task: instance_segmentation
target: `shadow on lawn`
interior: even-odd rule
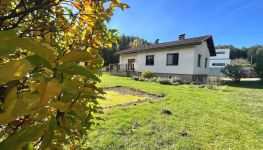
[[[230,81],[229,81],[225,83],[226,85],[234,87],[248,88],[251,89],[263,89],[263,82],[261,81],[242,81],[239,83],[234,83]]]

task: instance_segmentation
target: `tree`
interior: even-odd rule
[[[263,51],[260,51],[260,53],[259,51],[255,57],[256,64],[255,69],[257,73],[263,82]]]
[[[104,60],[104,65],[106,65],[118,63],[119,60],[118,55],[115,55],[116,52],[124,50],[132,47],[136,47],[144,45],[149,45],[150,43],[148,41],[138,37],[134,36],[129,36],[122,34],[124,35],[120,36],[116,45],[112,45],[114,46],[111,48],[103,49],[102,52],[102,56]]]
[[[1,138],[0,149],[42,149],[80,149],[90,127],[96,118],[93,113],[99,113],[97,99],[105,92],[100,88],[96,87],[96,83],[100,82],[98,69],[103,66],[103,61],[100,55],[99,51],[104,48],[110,48],[114,42],[118,39],[116,30],[108,29],[105,22],[110,20],[116,6],[124,9],[129,7],[127,5],[115,0],[108,0],[104,1],[100,0],[2,0],[0,3],[0,73],[0,90],[0,116]],[[85,62],[86,66],[81,66],[76,62]]]
[[[217,49],[221,49],[219,48],[223,49],[225,48],[230,49],[230,59],[245,58],[247,58],[247,52],[244,48],[242,49],[236,48],[235,46],[231,45],[220,45],[216,46]]]
[[[220,71],[222,72],[222,73],[228,77],[230,77],[235,83],[239,83],[241,79],[241,66],[235,65],[231,66],[233,65],[228,65]]]

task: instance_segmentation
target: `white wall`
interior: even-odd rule
[[[204,42],[200,45],[198,45],[195,47],[194,60],[194,74],[208,74],[209,72],[209,59],[210,55],[209,50],[207,46],[207,44],[208,43]],[[198,54],[202,55],[201,56],[201,65],[199,68],[198,63]],[[205,69],[205,61],[206,57],[208,59],[207,63],[207,67]]]
[[[120,59],[120,64],[126,64],[128,63],[128,59],[135,59],[135,71],[140,72],[142,72],[146,70],[152,71],[156,73],[161,73],[182,74],[186,74],[190,75],[195,74],[208,74],[209,70],[209,60],[210,54],[206,42],[204,42],[200,45],[185,48],[168,50],[158,50],[147,52],[142,52],[130,54],[121,54]],[[178,66],[167,66],[166,64],[167,58],[167,54],[171,54],[169,53],[179,53],[179,61]],[[146,56],[148,55],[154,55],[154,65],[152,66],[146,66]],[[197,67],[198,58],[198,54],[202,54],[201,63],[201,67]],[[208,60],[207,68],[205,68],[205,58],[209,59]]]
[[[210,68],[224,68],[226,66],[228,65],[226,64],[230,64],[231,60],[229,59],[213,59],[215,60],[210,60],[209,65]],[[212,65],[215,63],[223,63],[226,65],[222,66],[216,66]]]
[[[216,49],[216,54],[217,52],[216,56],[210,57],[210,59],[229,59],[230,57],[230,49]],[[225,54],[220,54],[223,52]]]
[[[137,62],[136,58],[137,60],[137,53],[134,53],[130,54],[121,54],[119,59],[121,60],[119,60],[120,64],[128,64],[128,59],[135,59],[135,62]]]
[[[187,48],[182,49],[164,50],[159,50],[148,52],[141,52],[137,54],[122,54],[120,57],[120,64],[126,64],[128,63],[128,59],[135,59],[135,71],[142,72],[146,70],[149,70],[158,73],[162,73],[181,74],[192,74],[193,72],[193,65],[194,47],[189,47]],[[167,66],[166,64],[167,54],[171,54],[169,53],[179,53],[179,61],[178,66]],[[154,66],[146,66],[146,56],[149,55],[154,55]]]
[[[228,64],[230,64],[231,60],[229,59],[230,57],[230,49],[216,49],[217,55],[213,57],[210,57],[210,61],[209,66],[211,68],[223,68]],[[212,65],[216,63],[223,63],[226,65],[224,66],[218,66]],[[220,54],[220,52],[224,52],[226,54]]]

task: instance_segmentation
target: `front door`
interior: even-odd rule
[[[130,71],[131,69],[133,72],[134,68],[135,59],[128,59],[128,65],[127,69]]]

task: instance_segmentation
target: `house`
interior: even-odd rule
[[[232,64],[231,63],[230,56],[230,49],[216,49],[216,56],[211,56],[209,59],[209,76],[223,76],[222,72],[221,74],[221,69],[222,69],[228,65]]]
[[[182,34],[177,41],[162,43],[157,43],[150,45],[146,45],[138,47],[127,49],[116,53],[120,55],[119,60],[119,64],[110,66],[110,72],[114,75],[130,76],[135,75],[140,75],[143,71],[148,70],[154,72],[157,77],[170,78],[175,77],[181,80],[190,81],[203,81],[207,78],[209,71],[209,60],[210,56],[216,56],[216,54],[213,39],[210,35],[198,37],[193,38],[185,39],[185,34]]]

